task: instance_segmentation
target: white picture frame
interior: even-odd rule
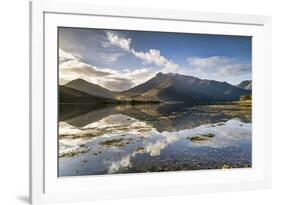
[[[267,188],[271,187],[271,17],[262,16],[214,13],[171,10],[109,7],[87,4],[34,1],[30,3],[30,120],[30,203],[39,204],[54,202],[73,202],[78,201],[154,196],[227,191],[236,191],[254,189]],[[56,96],[52,91],[57,87],[57,41],[56,30],[58,26],[65,26],[118,29],[189,32],[196,33],[249,35],[254,37],[253,51],[253,165],[251,169],[216,170],[202,171],[171,172],[144,174],[112,175],[63,178],[59,179],[56,174],[58,161],[54,160],[57,155],[57,146],[54,140],[57,136],[57,131],[53,123],[57,118],[56,113]]]

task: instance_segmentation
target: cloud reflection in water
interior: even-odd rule
[[[96,167],[104,167],[107,173],[118,173],[125,169],[134,168],[132,161],[140,159],[143,157],[152,159],[162,156],[162,152],[167,151],[174,153],[183,153],[191,148],[195,148],[199,149],[205,147],[219,149],[238,146],[244,143],[250,143],[251,139],[251,123],[244,123],[237,119],[231,119],[224,123],[219,123],[203,125],[190,129],[184,129],[179,131],[167,132],[169,131],[158,132],[153,126],[146,122],[138,120],[123,114],[111,115],[103,119],[80,128],[73,127],[64,122],[61,122],[60,136],[65,136],[60,138],[60,155],[70,152],[77,152],[77,155],[85,155],[89,161],[94,160]],[[196,135],[213,133],[215,137],[202,141],[191,141],[190,138]],[[79,136],[92,133],[95,137],[77,137]],[[65,160],[78,160],[81,158],[71,158],[73,159],[62,158]],[[81,147],[86,149],[87,153],[81,152]],[[93,159],[93,152],[96,159]],[[104,160],[106,158],[109,160]]]

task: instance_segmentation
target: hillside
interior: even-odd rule
[[[59,86],[59,91],[58,89],[59,95],[59,103],[90,103],[92,104],[104,102],[112,102],[112,99],[100,97],[93,96],[87,93],[65,86]]]
[[[247,80],[243,81],[237,85],[237,87],[242,88],[247,90],[251,90],[252,88],[252,81],[250,80]]]
[[[120,93],[123,98],[132,98],[136,100],[148,100],[173,101],[189,103],[212,103],[224,101],[231,101],[238,100],[241,95],[249,95],[252,93],[247,90],[239,88],[225,82],[221,82],[212,80],[203,80],[195,77],[169,73],[169,74],[158,73],[155,77],[144,83],[128,90]]]

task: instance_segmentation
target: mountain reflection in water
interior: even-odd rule
[[[164,171],[197,170],[203,169],[236,168],[251,167],[251,107],[238,105],[240,103],[227,103],[229,104],[187,107],[181,104],[167,105],[160,104],[129,106],[109,106],[96,108],[84,105],[60,105],[59,122],[59,176],[92,175],[114,173],[130,173]]]

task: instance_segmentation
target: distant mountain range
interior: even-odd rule
[[[246,80],[244,81],[243,81],[237,85],[239,87],[247,90],[251,90],[252,88],[252,81],[250,80]]]
[[[232,85],[228,83],[211,80],[205,80],[191,76],[184,76],[184,75],[168,73],[169,74],[158,73],[151,79],[144,83],[125,91],[119,92],[113,92],[100,86],[81,79],[74,80],[64,85],[59,87],[60,103],[77,103],[94,102],[101,101],[112,102],[116,101],[123,102],[128,101],[157,102],[178,102],[190,104],[206,104],[239,100],[240,96],[245,95],[251,95],[251,90]]]

